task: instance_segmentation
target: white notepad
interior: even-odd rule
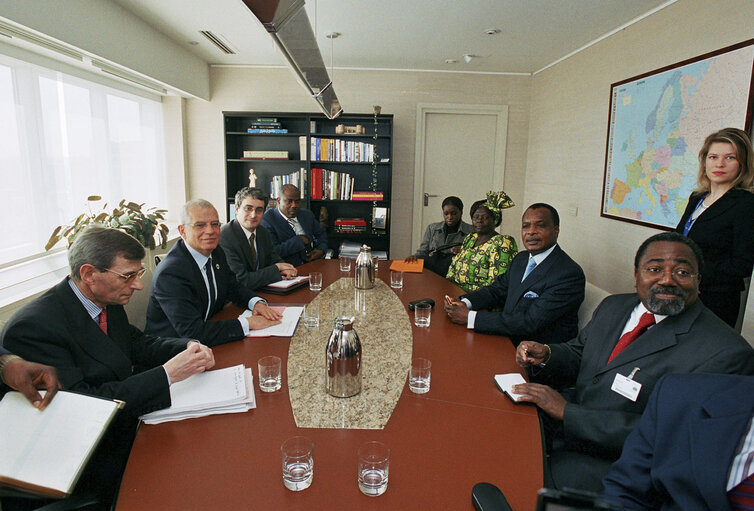
[[[247,337],[264,337],[269,336],[292,337],[295,331],[304,308],[303,306],[286,306],[282,312],[282,316],[281,323],[259,330],[251,330]],[[251,317],[252,311],[246,310],[240,317]],[[272,309],[280,310],[281,307],[273,306]]]
[[[521,374],[517,373],[510,373],[506,374],[499,374],[494,376],[494,381],[500,390],[511,398],[514,402],[518,402],[522,394],[517,394],[512,391],[511,387],[516,384],[527,383]]]
[[[31,405],[20,392],[8,392],[0,402],[0,484],[23,491],[54,497],[62,497],[71,493],[87,462],[122,403],[117,401],[63,391],[59,391],[46,409],[41,411]]]

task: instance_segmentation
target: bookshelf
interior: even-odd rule
[[[301,189],[304,207],[311,209],[318,218],[322,207],[326,208],[328,216],[327,225],[328,245],[337,253],[342,241],[350,241],[367,244],[374,250],[389,252],[393,153],[392,145],[393,115],[378,115],[376,128],[374,114],[344,114],[332,121],[321,115],[305,113],[240,112],[224,112],[227,219],[233,218],[233,199],[237,190],[249,184],[249,172],[253,169],[257,185],[271,196],[270,206],[274,208],[275,189],[270,186],[291,182]],[[379,216],[375,222],[374,207],[380,213],[388,211],[384,229],[377,228],[382,222]],[[355,130],[357,125],[363,126],[363,133],[347,133]],[[338,129],[339,124],[346,127],[343,134]],[[371,160],[376,152],[377,161],[374,165]],[[351,222],[347,219],[362,219],[366,221]],[[248,131],[253,124],[254,133]]]

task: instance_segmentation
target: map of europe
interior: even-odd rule
[[[744,128],[746,117],[754,54],[754,46],[750,45],[736,50],[613,86],[608,140],[603,203],[603,215],[664,227],[675,227],[684,211],[689,195],[697,185],[698,153],[706,136],[712,132],[727,126]]]

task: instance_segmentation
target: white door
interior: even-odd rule
[[[441,204],[443,199],[451,194],[460,197],[464,204],[463,221],[470,223],[469,208],[474,201],[484,199],[487,190],[500,190],[504,181],[505,145],[507,121],[507,107],[498,105],[440,105],[420,104],[417,111],[417,139],[413,225],[412,236],[412,251],[418,247],[428,223],[442,221]]]

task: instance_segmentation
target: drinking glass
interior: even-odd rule
[[[422,358],[416,358],[412,360],[409,376],[409,390],[417,394],[423,394],[428,392],[430,388],[431,372],[431,363],[429,360]]]
[[[276,356],[266,356],[258,360],[259,387],[262,392],[273,392],[281,388],[281,359]]]
[[[311,291],[320,291],[322,288],[322,272],[310,272],[309,277],[309,287]]]
[[[390,452],[388,446],[380,442],[373,441],[363,444],[358,451],[358,482],[359,488],[366,496],[377,496],[381,495],[386,491],[388,483],[389,462]]]
[[[397,289],[401,289],[403,286],[403,272],[394,270],[391,270],[390,277],[390,284],[391,288]]]
[[[431,316],[431,312],[432,308],[429,303],[417,303],[414,309],[415,317],[414,322],[417,327],[422,327],[426,328],[430,326]]]
[[[312,302],[304,306],[304,322],[305,326],[311,328],[315,328],[319,326],[320,320],[320,306],[319,302]]]
[[[351,270],[351,258],[345,257],[340,257],[339,260],[340,271],[345,272],[350,272]]]
[[[313,443],[310,439],[301,436],[297,436],[288,439],[281,445],[283,482],[286,488],[293,491],[298,491],[306,489],[311,485],[313,478]]]

